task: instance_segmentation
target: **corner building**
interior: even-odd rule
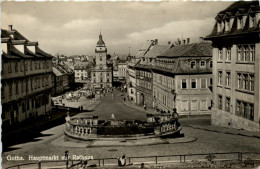
[[[108,67],[107,62],[107,49],[102,37],[101,32],[99,36],[99,40],[97,43],[95,50],[95,62],[96,62],[95,66],[92,70],[91,73],[91,84],[92,88],[96,91],[106,89],[112,87],[112,70]]]
[[[3,131],[11,126],[18,125],[23,122],[36,119],[41,116],[46,116],[48,117],[51,112],[51,92],[53,87],[52,78],[52,56],[39,49],[38,42],[31,42],[22,35],[10,25],[8,30],[1,29],[2,64],[1,79],[1,93],[2,117]]]
[[[207,40],[211,40],[213,43],[213,103],[212,124],[226,127],[230,127],[255,131],[259,131],[260,115],[259,107],[260,103],[259,98],[259,81],[260,83],[259,74],[260,72],[259,67],[260,62],[259,57],[260,53],[259,36],[260,31],[259,28],[260,10],[258,1],[245,2],[241,1],[239,2],[235,2],[226,9],[218,13],[216,17],[216,22],[214,27],[212,33],[205,38]]]

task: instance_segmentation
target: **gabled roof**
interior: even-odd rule
[[[174,46],[167,50],[163,53],[158,56],[158,58],[165,57],[189,57],[206,56],[212,56],[212,47],[211,43],[205,42],[201,42],[199,43],[195,43],[182,45]]]

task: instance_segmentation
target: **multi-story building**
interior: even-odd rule
[[[208,87],[212,82],[212,48],[210,43],[200,42],[201,43],[185,44],[180,44],[176,46],[173,46],[162,54],[158,55],[155,61],[155,66],[152,67],[153,75],[153,97],[154,101],[153,104],[154,108],[167,112],[172,112],[175,107],[179,114],[188,114],[192,115],[196,114],[209,113],[208,108],[211,104],[212,94]]]
[[[137,55],[131,58],[129,58],[129,61],[127,65],[126,82],[127,80],[127,90],[129,98],[129,99],[135,103],[137,103],[137,99],[136,98],[137,94],[136,89],[136,70],[135,66],[142,60],[146,60],[144,58],[144,56],[151,47],[155,45],[154,44],[158,42],[158,40],[147,40],[145,44],[143,45],[141,49],[139,49]],[[143,94],[138,93],[139,98],[138,99],[138,104],[140,105],[144,104],[144,98]]]
[[[67,66],[66,64],[60,63],[58,64],[53,64],[53,80],[54,88],[52,90],[52,96],[58,95],[64,93],[64,92],[70,90],[73,86],[74,88],[74,71]]]
[[[52,56],[46,53],[40,49],[37,42],[31,42],[22,35],[10,25],[8,30],[1,30],[2,63],[1,80],[1,93],[2,115],[2,123],[4,128],[7,125],[14,125],[24,121],[42,116],[47,116],[51,111],[51,91],[53,87],[52,80]]]
[[[91,84],[93,89],[96,90],[100,90],[112,87],[112,71],[110,67],[108,67],[107,62],[107,49],[102,37],[101,32],[99,36],[99,40],[97,43],[95,50],[95,67],[92,69],[91,74]]]
[[[119,61],[117,65],[118,69],[118,79],[122,81],[125,81],[126,79],[127,64],[126,61],[120,61],[122,62]]]
[[[151,69],[155,64],[155,60],[156,56],[164,52],[171,47],[169,46],[171,45],[158,45],[158,40],[156,40],[152,42],[154,42],[149,48],[146,52],[141,59],[141,61],[135,66],[136,72],[136,92],[137,104],[140,105],[145,105],[149,108],[154,107],[153,91],[153,73]]]
[[[89,64],[88,62],[84,62],[78,61],[80,62],[76,62],[74,65],[75,79],[76,84],[77,83],[87,83],[89,79],[89,70],[91,69]]]
[[[259,27],[260,15],[259,1],[246,2],[240,1],[234,3],[226,9],[218,13],[216,17],[216,22],[212,33],[205,38],[205,39],[213,41],[213,101],[212,124],[248,130],[259,131],[260,115],[259,84],[260,80],[259,76],[260,70],[260,59],[259,57],[260,53],[259,35],[260,31]]]

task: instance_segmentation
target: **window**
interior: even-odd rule
[[[236,115],[250,120],[254,120],[254,104],[239,100],[237,100],[236,105]]]
[[[201,88],[204,89],[206,88],[206,79],[201,79]]]
[[[211,60],[210,62],[210,68],[214,67],[213,66],[213,62]]]
[[[226,51],[226,61],[231,61],[231,48],[229,46]]]
[[[6,64],[8,64],[8,72],[11,73],[12,73],[12,69],[11,65],[12,67],[11,62],[10,62]]]
[[[9,85],[9,96],[13,95],[12,94],[12,82],[10,82]]]
[[[218,109],[222,110],[222,95],[218,95]]]
[[[237,46],[237,59],[238,61],[242,61],[243,60],[242,57],[242,46],[238,45],[240,46]]]
[[[196,89],[194,88],[198,88],[197,87],[196,83],[197,79],[191,79],[191,88]]]
[[[230,112],[230,97],[226,97],[225,102],[225,111]]]
[[[239,23],[238,28],[238,29],[242,29],[243,27],[243,18],[239,18],[238,21],[238,25]]]
[[[222,83],[222,71],[219,71],[218,74],[218,84],[221,85]]]
[[[187,79],[182,79],[182,89],[187,89]]]
[[[95,73],[93,73],[94,78],[95,77]]]
[[[226,86],[230,86],[231,80],[231,73],[230,72],[226,72]]]
[[[25,71],[28,71],[28,61],[25,61]]]
[[[250,58],[249,57],[248,46],[244,46],[244,59],[245,61],[249,61]]]
[[[249,89],[250,91],[254,91],[254,75],[252,74],[250,75],[249,76]]]
[[[201,61],[200,63],[200,67],[205,67],[206,66],[206,62],[205,61]]]
[[[214,85],[213,84],[213,80],[214,79],[210,78],[210,86]]]
[[[223,60],[223,50],[221,49],[219,49],[218,56],[218,60]]]
[[[250,45],[250,61],[255,61],[255,45]]]
[[[18,72],[18,64],[19,63],[15,62],[15,72]]]
[[[193,61],[191,63],[190,61],[191,68],[195,68],[196,67],[196,63],[197,62]]]
[[[242,87],[242,78],[240,73],[238,73],[237,76],[237,86],[240,90]]]
[[[243,87],[242,85],[243,89],[248,90],[249,88],[248,81],[249,83],[248,74],[243,74],[242,79],[243,77],[242,81]]]
[[[20,93],[19,92],[19,83],[17,82],[15,83],[16,87],[15,86],[16,90],[16,94]]]
[[[252,27],[255,27],[256,25],[256,20],[255,16],[251,16]]]

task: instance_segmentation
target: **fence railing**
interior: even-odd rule
[[[207,157],[208,158],[214,157],[213,161],[221,161],[234,160],[241,161],[245,160],[249,158],[254,161],[256,160],[260,160],[260,152],[227,152],[223,153],[214,153],[192,154],[186,154],[172,155],[150,156],[143,156],[127,157],[127,164],[135,164],[148,163],[152,164],[175,163],[183,163],[195,160],[200,161],[207,161]],[[14,169],[31,168],[40,169],[45,168],[48,166],[57,166],[61,167],[66,168],[68,169],[78,165],[82,165],[83,160],[60,160],[56,161],[43,161],[28,163],[20,164],[8,167],[5,169]],[[102,166],[109,166],[118,165],[118,159],[116,158],[100,158],[98,159],[88,160],[88,165],[93,165],[101,167]],[[67,167],[66,163],[68,163]]]

